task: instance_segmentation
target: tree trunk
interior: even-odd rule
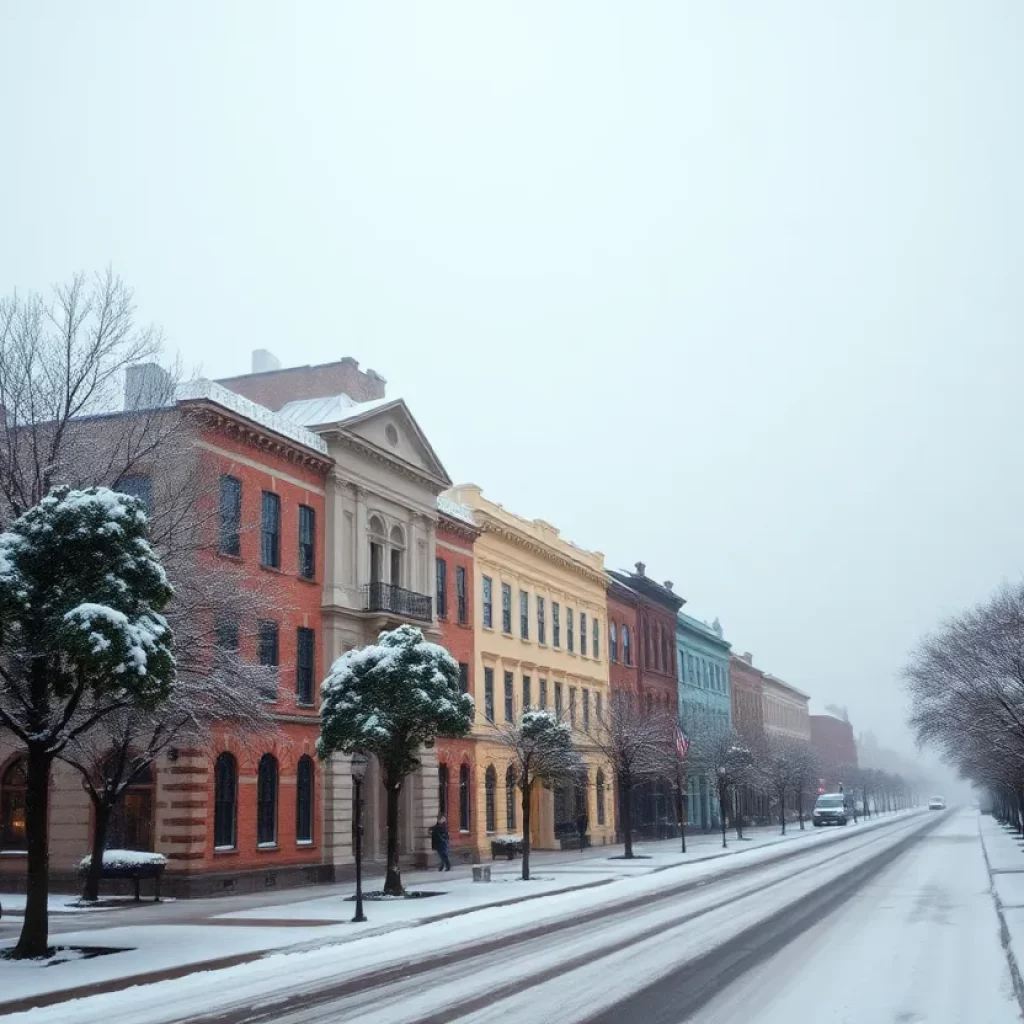
[[[723,848],[727,848],[727,817],[726,813],[727,799],[727,793],[725,787],[720,786],[718,796],[721,821],[722,844]]]
[[[531,812],[531,804],[530,797],[532,785],[528,772],[524,772],[522,791],[522,814],[523,836],[522,867],[521,876],[522,880],[529,880],[530,876]]]
[[[780,802],[780,814],[781,834],[786,835],[785,802],[785,787],[781,787],[778,793]]]
[[[27,869],[27,896],[22,930],[12,956],[19,959],[45,956],[48,948],[48,809],[49,785],[53,756],[40,744],[29,744],[27,754],[26,823]]]
[[[743,839],[742,826],[742,799],[740,790],[738,788],[733,791],[733,799],[734,825],[738,841]]]
[[[681,781],[677,788],[677,795],[678,813],[681,836],[681,852],[686,854],[686,837],[685,832],[687,816],[686,811],[686,798],[684,785]]]
[[[796,798],[797,802],[798,818],[801,832],[805,829],[803,810],[803,792],[802,787],[797,791]]]
[[[86,876],[82,894],[82,900],[88,902],[96,902],[98,898],[98,892],[102,874],[103,858],[108,823],[112,808],[106,799],[93,800],[94,824],[92,838],[92,848],[90,865]]]
[[[622,796],[620,805],[621,809],[621,820],[624,839],[624,859],[630,859],[634,857],[632,841],[632,782],[628,776],[620,776],[620,792]]]
[[[386,778],[387,804],[387,869],[383,892],[388,895],[401,895],[405,892],[402,885],[399,853],[399,800],[403,781],[400,776],[395,782],[388,773]]]

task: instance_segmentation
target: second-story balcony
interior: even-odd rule
[[[372,582],[364,586],[364,610],[372,612],[385,612],[399,617],[428,622],[432,621],[432,597],[382,582]]]

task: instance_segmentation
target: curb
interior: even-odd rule
[[[1000,940],[1006,956],[1008,968],[1014,990],[1020,1009],[1024,1013],[1024,980],[1012,948],[1010,931],[1007,924],[1003,906],[995,887],[994,880],[995,873],[991,867],[984,835],[981,829],[981,815],[979,814],[977,823],[979,840],[981,846],[990,884],[990,891],[996,911],[1000,927]]]

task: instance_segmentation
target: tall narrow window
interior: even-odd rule
[[[593,644],[593,658],[599,660],[600,656],[599,643],[600,632],[599,621],[596,617],[593,617],[592,622]]]
[[[493,627],[492,580],[490,576],[482,576],[482,599],[483,627],[489,629]]]
[[[106,849],[153,851],[153,811],[154,779],[151,769],[147,767],[138,773],[113,807],[107,830]],[[107,771],[108,779],[111,773]]]
[[[537,614],[537,639],[539,644],[546,645],[545,599],[538,595],[536,598]]]
[[[605,798],[604,793],[605,787],[605,783],[603,771],[599,769],[596,776],[596,801],[597,821],[598,825],[605,825]]]
[[[404,534],[400,526],[394,526],[391,531],[390,538],[390,582],[392,586],[399,587],[403,586],[404,552]]]
[[[264,491],[262,495],[261,540],[261,564],[268,567],[280,568],[280,516],[281,512],[280,497],[275,493]]]
[[[501,588],[502,596],[502,629],[504,633],[511,634],[511,623],[512,619],[511,606],[511,588],[510,584],[503,583]]]
[[[448,792],[449,778],[448,767],[445,763],[438,764],[438,814],[447,817],[448,811]]]
[[[257,845],[262,846],[276,845],[277,833],[278,768],[276,759],[271,754],[264,754],[259,761],[257,780]]]
[[[560,605],[556,602],[552,602],[552,643],[555,648],[560,647]]]
[[[547,699],[548,695],[547,690],[547,681],[544,677],[539,680],[539,706],[542,710],[547,708]]]
[[[494,711],[494,668],[484,667],[484,712],[486,720],[493,723],[495,718]]]
[[[614,662],[618,660],[618,641],[616,625],[614,621],[609,621],[609,656],[611,661]]]
[[[296,691],[298,704],[310,705],[314,704],[315,646],[315,631],[309,628],[299,627],[297,631],[296,678]]]
[[[586,688],[582,688],[582,704],[583,726],[583,732],[590,732],[590,691]]]
[[[313,840],[313,823],[314,767],[312,759],[308,755],[304,755],[298,759],[296,778],[296,842],[302,844],[311,844]]]
[[[456,566],[455,575],[456,580],[457,602],[457,620],[459,624],[467,624],[467,581],[466,570],[464,566]]]
[[[497,774],[494,766],[490,765],[486,770],[485,777],[485,828],[488,833],[496,832],[496,796]]]
[[[504,674],[504,715],[506,723],[514,721],[514,695],[513,691],[514,685],[513,673],[507,670]]]
[[[303,578],[312,580],[315,576],[315,512],[313,508],[303,505],[299,505],[299,544],[298,557],[299,573]]]
[[[574,617],[572,608],[567,607],[566,612],[567,634],[567,649],[570,653],[574,651]]]
[[[459,829],[464,832],[469,832],[471,819],[470,810],[470,770],[468,764],[462,764],[460,768],[459,781]]]
[[[384,523],[379,516],[374,515],[370,519],[369,527],[370,533],[370,584],[383,584],[385,580],[385,560],[386,536]]]
[[[630,633],[629,627],[624,623],[621,630],[622,636],[622,641],[623,663],[628,666],[632,666],[632,657]]]
[[[152,515],[152,489],[150,476],[143,474],[138,474],[123,477],[115,488],[119,492],[135,498],[140,501],[147,516]]]
[[[461,693],[465,694],[469,692],[469,667],[468,663],[459,663],[459,688]]]
[[[224,615],[216,618],[215,625],[216,646],[219,650],[224,651],[236,652],[239,648],[239,623],[233,616]]]
[[[580,612],[579,618],[580,632],[580,654],[585,657],[587,654],[587,618],[585,612]]]
[[[522,705],[524,711],[532,705],[531,694],[531,677],[528,675],[523,675],[522,680]]]
[[[258,652],[259,664],[269,669],[277,670],[279,664],[279,628],[277,622],[265,621],[259,624]],[[276,671],[267,671],[264,683],[264,698],[270,700],[277,700],[278,678]]]
[[[443,619],[447,619],[447,564],[445,559],[438,557],[436,560],[436,590],[437,612],[438,618]]]
[[[220,538],[219,549],[222,553],[234,556],[240,556],[241,505],[242,489],[241,481],[229,475],[223,475],[220,479]]]
[[[521,638],[525,639],[529,638],[529,593],[521,590],[519,595],[520,601],[520,626]]]
[[[569,689],[569,719],[571,728],[575,730],[576,724],[577,688],[572,685]]]
[[[506,794],[506,828],[509,833],[514,833],[516,828],[516,771],[513,765],[509,765],[506,771],[506,778],[505,782]]]
[[[235,848],[237,832],[237,765],[233,755],[224,751],[216,759],[214,773],[215,792],[214,797],[214,844],[217,849]]]
[[[19,757],[8,765],[0,779],[0,850],[8,850],[27,851],[26,812],[27,778],[27,758]]]
[[[599,692],[595,694],[595,710],[598,727],[600,730],[602,719],[602,694]]]

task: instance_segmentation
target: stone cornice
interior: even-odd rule
[[[474,509],[474,515],[478,520],[481,532],[495,535],[536,556],[552,563],[579,576],[605,591],[607,581],[606,574],[600,570],[594,569],[560,552],[556,548],[542,543],[515,527],[493,516],[485,509]]]
[[[271,431],[249,420],[213,405],[208,406],[197,403],[189,412],[202,427],[213,429],[225,436],[263,453],[270,453],[292,463],[325,475],[334,464],[333,460]]]
[[[480,530],[459,519],[440,512],[438,521],[439,527],[463,540],[473,544],[480,534]]]
[[[412,480],[437,494],[448,486],[448,481],[396,459],[374,445],[359,438],[346,431],[335,429],[328,429],[321,434],[326,440],[387,467],[393,472]]]

